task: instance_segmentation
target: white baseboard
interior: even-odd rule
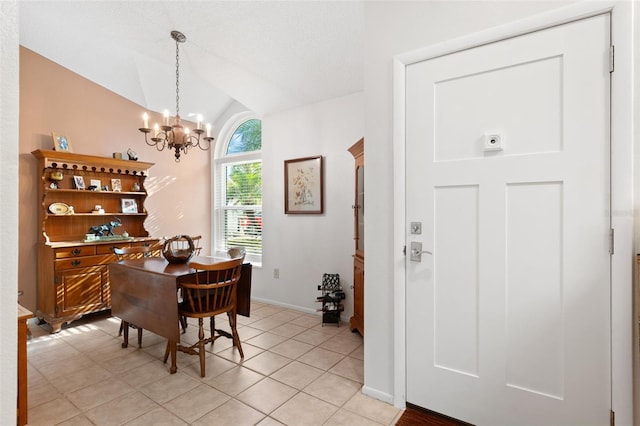
[[[394,401],[393,395],[378,390],[365,385],[362,388],[362,393],[373,398],[387,403],[393,405]],[[399,408],[404,408],[403,406]]]
[[[320,317],[322,312],[319,312],[314,309],[312,309],[295,305],[288,304],[273,300],[254,297],[250,298],[253,301],[264,303],[281,307],[310,314],[315,315]],[[345,319],[342,314],[340,318],[341,323],[349,321],[349,318]]]

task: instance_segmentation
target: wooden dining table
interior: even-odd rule
[[[140,259],[124,260],[108,265],[111,290],[111,305],[112,315],[121,319],[124,323],[124,337],[123,348],[128,347],[128,327],[132,324],[168,339],[171,359],[170,373],[176,373],[176,347],[180,339],[180,328],[178,310],[178,287],[180,283],[191,278],[197,272],[187,263],[170,263],[162,257],[150,257]],[[237,314],[249,317],[250,310],[251,272],[252,268],[250,262],[242,265],[241,277],[237,287]],[[212,264],[230,260],[226,258],[203,256],[196,256],[190,261],[207,264]]]

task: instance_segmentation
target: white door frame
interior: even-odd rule
[[[633,179],[634,160],[633,155],[633,53],[632,48],[634,7],[633,2],[604,1],[600,2],[582,2],[484,31],[440,43],[394,57],[393,124],[394,182],[394,406],[404,408],[406,401],[406,271],[403,251],[406,241],[405,180],[405,77],[406,67],[414,63],[576,20],[598,14],[610,12],[612,16],[612,43],[615,47],[615,69],[611,81],[611,186],[616,189],[611,193],[612,226],[615,230],[615,251],[612,257],[611,278],[611,340],[616,343],[611,345],[612,379],[612,407],[616,415],[616,424],[633,424],[633,287],[634,253],[633,236],[634,196]]]

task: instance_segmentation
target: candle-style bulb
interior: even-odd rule
[[[211,133],[211,129],[212,127],[210,123],[207,123],[206,126],[206,137],[210,137]]]
[[[148,119],[149,117],[147,113],[145,112],[143,115],[143,128],[147,129],[149,128],[148,123]]]

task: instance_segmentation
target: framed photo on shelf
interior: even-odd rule
[[[90,188],[88,189],[91,189],[95,191],[100,191],[101,189],[101,181],[98,179],[91,179],[90,182]]]
[[[121,192],[122,190],[121,180],[118,178],[114,178],[116,179],[111,179],[111,187],[112,191],[117,192]]]
[[[55,133],[52,132],[52,137],[54,146],[54,150],[57,151],[72,152],[70,140],[66,135],[59,135]]]
[[[85,188],[85,184],[84,180],[82,176],[73,176],[75,188],[80,190],[84,190]]]
[[[285,198],[285,214],[323,214],[323,160],[322,156],[309,157],[287,160],[284,163],[284,174],[285,186],[284,190]]]
[[[135,199],[122,199],[121,201],[122,213],[138,213],[138,207]]]

